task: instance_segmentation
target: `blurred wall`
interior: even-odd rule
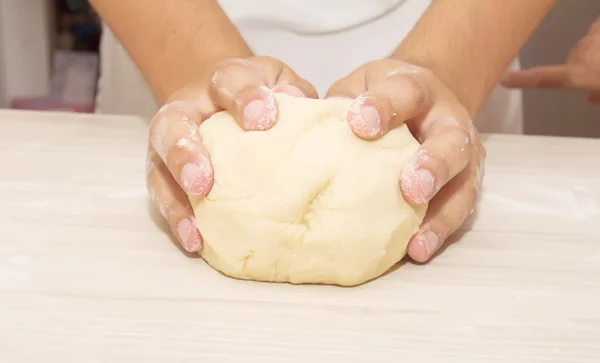
[[[600,137],[600,107],[593,108],[587,105],[584,93],[560,90],[527,90],[524,94],[524,108],[525,132],[531,134],[595,137]],[[521,60],[523,68],[549,63],[564,63],[570,50],[580,38],[586,34],[588,28],[600,14],[600,0],[562,0],[545,21],[522,51]]]
[[[0,108],[8,107],[8,98],[6,94],[6,78],[5,74],[6,72],[5,67],[5,63],[4,59],[5,57],[4,52],[5,54],[4,39],[4,33],[3,27],[1,22],[0,25]],[[0,21],[2,17],[2,15],[0,12]]]
[[[51,53],[51,41],[50,23],[52,18],[49,10],[50,0],[0,0],[0,68],[0,107],[6,107],[13,97],[24,96],[42,96],[48,94],[50,79]]]

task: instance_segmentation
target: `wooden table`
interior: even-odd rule
[[[550,138],[494,135],[487,137],[488,159],[485,191],[478,215],[461,239],[428,265],[405,264],[389,275],[357,288],[254,283],[227,279],[209,268],[201,259],[183,255],[156,221],[144,189],[146,122],[135,118],[1,111],[0,120],[0,363],[62,362],[191,362],[195,363],[336,362],[570,362],[600,362],[600,140]]]

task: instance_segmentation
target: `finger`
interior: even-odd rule
[[[196,197],[205,197],[209,193],[214,181],[213,171],[208,152],[201,141],[197,125],[201,117],[193,102],[189,101],[174,101],[164,106],[153,119],[150,126],[150,143],[155,151],[179,185],[188,195]]]
[[[588,95],[587,100],[589,104],[593,106],[597,106],[600,105],[600,91],[596,92],[589,92]]]
[[[325,98],[327,99],[331,98],[344,99],[354,99],[361,95],[367,88],[368,84],[367,86],[365,75],[361,72],[355,71],[349,75],[345,77],[338,80],[331,85],[326,94]]]
[[[600,33],[600,16],[598,16],[595,21],[591,24],[588,30],[588,35],[593,35],[599,33]]]
[[[421,227],[417,233],[413,236],[409,243],[407,250],[408,255],[416,262],[424,262],[430,259],[440,248],[451,234],[458,230],[472,212],[476,198],[475,178],[471,169],[466,169],[441,190],[436,198],[432,200],[429,206],[427,214]]]
[[[213,75],[210,86],[210,94],[218,105],[232,113],[243,128],[247,130],[266,130],[273,126],[277,119],[278,109],[274,93],[267,85],[265,81],[270,77],[276,77],[280,71],[275,65],[266,71],[254,65],[247,59],[235,59],[223,61]]]
[[[436,196],[443,186],[464,170],[471,160],[473,153],[473,141],[467,132],[460,125],[446,124],[438,125],[439,130],[433,128],[425,136],[425,140],[415,155],[404,167],[401,174],[400,184],[403,195],[409,203],[416,205],[427,203]]]
[[[355,100],[349,108],[348,119],[350,126],[356,135],[365,139],[374,139],[381,136],[391,129],[430,110],[434,96],[423,83],[407,74],[394,74],[375,83]]]
[[[501,82],[505,87],[512,88],[545,88],[549,89],[556,88],[567,88],[572,87],[572,80],[570,71],[568,66],[564,65],[558,65],[554,66],[543,66],[532,68],[527,70],[515,71],[508,73]]]
[[[158,156],[151,152],[148,159],[147,186],[150,195],[153,202],[158,208],[161,214],[167,221],[172,232],[186,251],[191,252],[198,252],[202,247],[202,238],[195,224],[195,218],[191,207],[188,198],[175,181],[166,166]]]
[[[298,97],[306,97],[315,99],[318,98],[318,93],[311,83],[301,78],[290,68],[283,63],[279,62],[281,70],[274,80],[267,80],[267,86],[277,93],[284,93]],[[265,62],[264,68],[269,67],[269,63]],[[258,64],[263,60],[257,60]],[[269,73],[265,69],[265,73]]]

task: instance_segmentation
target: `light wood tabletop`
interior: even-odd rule
[[[401,264],[395,271],[365,285],[353,288],[258,283],[229,279],[212,270],[199,258],[185,254],[172,242],[149,203],[145,187],[146,122],[137,118],[26,112],[0,111],[0,363],[67,362],[135,363],[140,362],[264,363],[269,362],[504,362],[600,362],[600,140],[491,135],[486,137],[488,156],[484,192],[477,213],[458,240],[427,265]]]

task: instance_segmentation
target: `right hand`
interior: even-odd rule
[[[187,197],[205,198],[211,190],[214,180],[212,164],[207,150],[201,141],[198,128],[201,123],[217,112],[226,110],[232,113],[242,128],[257,131],[270,129],[275,123],[278,116],[278,108],[274,93],[285,93],[295,96],[317,98],[317,92],[310,83],[302,79],[285,64],[276,59],[265,57],[252,57],[243,59],[228,59],[219,63],[201,79],[174,93],[151,121],[149,137],[149,146],[147,162],[147,187],[152,200],[166,219],[173,233],[187,252],[198,252],[202,247],[203,243],[201,235],[196,226],[194,214]]]
[[[586,92],[589,104],[594,105],[600,105],[600,17],[598,17],[595,22],[591,25],[586,36],[579,40],[570,52],[566,63],[561,65],[554,65],[540,66],[529,69],[511,72],[505,76],[501,83],[505,86],[511,88],[528,88],[551,89],[565,88],[569,89],[582,90]]]
[[[348,114],[349,126],[358,137],[368,140],[380,138],[390,130],[402,124],[406,124],[415,138],[420,141],[420,149],[407,162],[400,175],[399,186],[407,202],[413,205],[428,205],[427,213],[419,229],[408,244],[407,253],[415,262],[426,262],[436,254],[448,238],[458,230],[474,210],[481,187],[486,152],[480,137],[471,120],[470,114],[451,89],[430,70],[398,59],[389,58],[369,62],[333,84],[328,92],[328,97],[346,97],[354,99]]]

